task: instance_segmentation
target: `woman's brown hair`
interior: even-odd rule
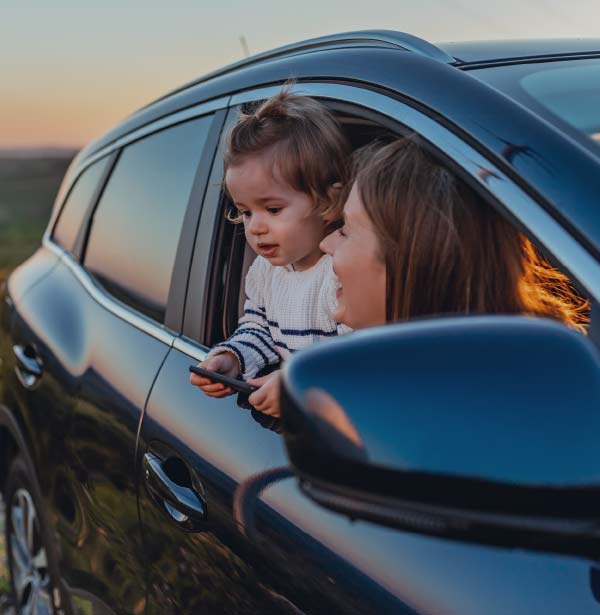
[[[324,106],[314,98],[292,93],[287,86],[257,107],[242,112],[227,137],[224,160],[225,169],[239,164],[251,156],[268,154],[284,180],[295,189],[309,195],[314,202],[323,220],[330,222],[336,209],[338,191],[331,188],[334,184],[347,182],[351,150],[350,145],[335,116]]]
[[[354,176],[360,196],[380,243],[381,256],[387,270],[386,315],[388,322],[442,314],[481,314],[485,313],[524,314],[554,318],[582,331],[587,320],[588,303],[577,295],[566,276],[547,262],[528,239],[518,231],[473,190],[438,162],[425,150],[416,137],[411,136],[386,145],[375,143],[359,150],[354,158]]]

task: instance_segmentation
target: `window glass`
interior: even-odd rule
[[[116,297],[159,321],[163,320],[178,243],[195,175],[213,116],[205,116],[155,133],[125,148],[117,162],[95,212],[85,258],[85,267]]]
[[[57,223],[53,232],[53,240],[67,250],[72,252],[82,223],[90,206],[92,206],[91,200],[105,171],[110,157],[106,157],[97,161],[82,172],[71,189],[62,209]]]

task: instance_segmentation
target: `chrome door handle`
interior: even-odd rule
[[[149,452],[144,455],[143,462],[144,481],[152,498],[167,514],[172,520],[184,529],[191,532],[206,530],[207,509],[204,497],[191,484],[191,477],[185,465],[180,459],[173,457],[163,461],[153,453]],[[176,481],[170,476],[169,463],[178,465],[179,470],[183,469]]]
[[[19,380],[24,387],[28,389],[34,388],[43,374],[43,364],[37,353],[33,345],[14,345],[13,350],[16,360],[15,372]]]

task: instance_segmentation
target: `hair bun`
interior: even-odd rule
[[[253,112],[260,121],[267,118],[280,119],[288,119],[293,113],[293,102],[291,98],[293,96],[289,89],[285,88],[264,102]]]

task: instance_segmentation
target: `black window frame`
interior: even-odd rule
[[[224,140],[221,139],[216,151],[207,185],[203,208],[196,229],[189,272],[182,327],[182,335],[189,341],[207,348],[209,323],[218,317],[218,306],[214,300],[214,294],[218,275],[217,271],[221,269],[219,256],[221,252],[220,243],[218,214],[221,210],[222,196],[222,185],[224,173]],[[238,118],[237,108],[229,107],[223,119],[222,133],[226,134]]]

